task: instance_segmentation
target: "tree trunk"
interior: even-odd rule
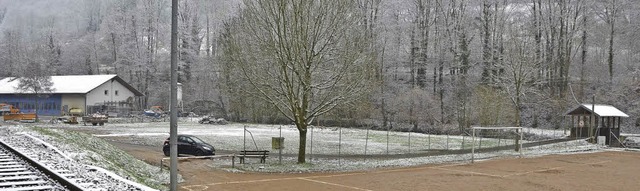
[[[441,123],[446,123],[445,121],[445,117],[444,98],[444,92],[443,73],[444,62],[445,61],[441,60],[439,62],[438,74],[439,94],[440,107]]]
[[[515,104],[516,109],[515,120],[515,124],[513,124],[517,127],[520,127],[521,119],[520,93],[520,88],[515,88],[517,89],[516,92],[517,92]],[[519,136],[516,136],[515,143],[515,151],[519,151],[520,150],[519,146],[520,142]],[[517,129],[516,132],[519,132]]]
[[[415,41],[416,41],[415,37],[416,35],[417,25],[414,21],[414,25],[412,26],[410,40],[410,47],[411,45],[409,64],[410,64],[409,68],[411,73],[410,78],[411,86],[412,90],[416,85],[416,59],[416,55],[418,52],[418,48]]]
[[[520,138],[519,133],[520,135],[520,130],[518,129],[516,129],[515,144],[515,149],[513,149],[517,152],[520,151],[520,145],[519,147],[520,142]]]
[[[35,110],[35,122],[36,122],[40,121],[38,119],[38,108],[39,96],[38,92],[35,92],[35,108],[34,106]]]
[[[492,69],[491,62],[492,54],[491,56],[492,51],[490,43],[491,37],[490,24],[491,6],[487,1],[483,2],[482,17],[482,55],[483,67],[481,77],[481,82],[488,84],[492,81],[491,78],[491,74],[490,69]]]
[[[112,52],[112,56],[114,69],[115,71],[113,72],[117,73],[117,63],[118,59],[117,52],[116,38],[115,33],[111,33],[112,48],[113,48]],[[108,71],[107,73],[109,73]],[[99,66],[98,67],[99,69]]]
[[[613,17],[616,15],[611,15],[612,18],[610,18],[610,28],[609,41],[608,60],[608,68],[609,72],[610,82],[612,82],[613,76],[613,64],[614,54],[613,50],[614,42],[614,31],[615,33],[614,26],[615,22]]]
[[[298,159],[298,163],[301,164],[306,162],[306,156],[305,158],[306,152],[306,143],[307,127],[308,125],[304,122],[302,122],[298,123],[297,121],[296,125],[299,131],[299,142]]]
[[[586,80],[585,79],[585,69],[587,54],[587,18],[585,15],[583,18],[582,40],[581,43],[582,50],[581,57],[580,78],[580,83],[579,96],[579,101],[583,101],[584,99],[584,88]]]
[[[206,38],[206,55],[208,59],[211,58],[211,51],[210,28],[210,14],[206,14],[206,32],[205,36]],[[210,10],[207,10],[208,6],[208,5],[204,7],[206,12]]]

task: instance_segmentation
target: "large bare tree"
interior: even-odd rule
[[[317,117],[340,105],[361,97],[369,92],[376,72],[375,53],[371,50],[365,27],[355,27],[363,24],[356,2],[339,0],[244,0],[245,6],[234,23],[226,26],[232,28],[225,34],[223,54],[228,62],[226,67],[235,67],[244,81],[250,84],[250,88],[241,90],[260,98],[271,104],[281,113],[293,122],[299,131],[298,163],[305,163],[307,126]]]

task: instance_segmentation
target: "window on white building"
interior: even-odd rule
[[[108,90],[104,90],[104,95],[108,95]]]
[[[118,96],[118,90],[115,90],[114,94],[116,95],[114,96]]]

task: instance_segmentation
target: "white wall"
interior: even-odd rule
[[[77,108],[82,109],[83,112],[86,112],[85,103],[85,97],[81,94],[62,94],[61,107],[64,107],[66,104],[68,108],[66,109]],[[65,111],[63,112],[67,112],[69,111]]]
[[[134,98],[134,93],[121,84],[116,80],[113,79],[108,81],[87,93],[86,98],[86,105],[89,106],[99,104],[106,102],[115,102],[126,101],[130,97]],[[118,95],[115,95],[115,91],[118,91]],[[108,93],[105,95],[105,91]]]

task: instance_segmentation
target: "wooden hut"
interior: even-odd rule
[[[629,117],[628,115],[616,108],[610,105],[590,104],[581,104],[566,112],[566,115],[571,117],[571,137],[581,137],[579,138],[589,137],[589,129],[592,129],[592,133],[593,137],[602,136],[606,137],[606,144],[611,146],[611,139],[615,141],[612,143],[617,143],[620,136],[620,129],[621,119]]]

